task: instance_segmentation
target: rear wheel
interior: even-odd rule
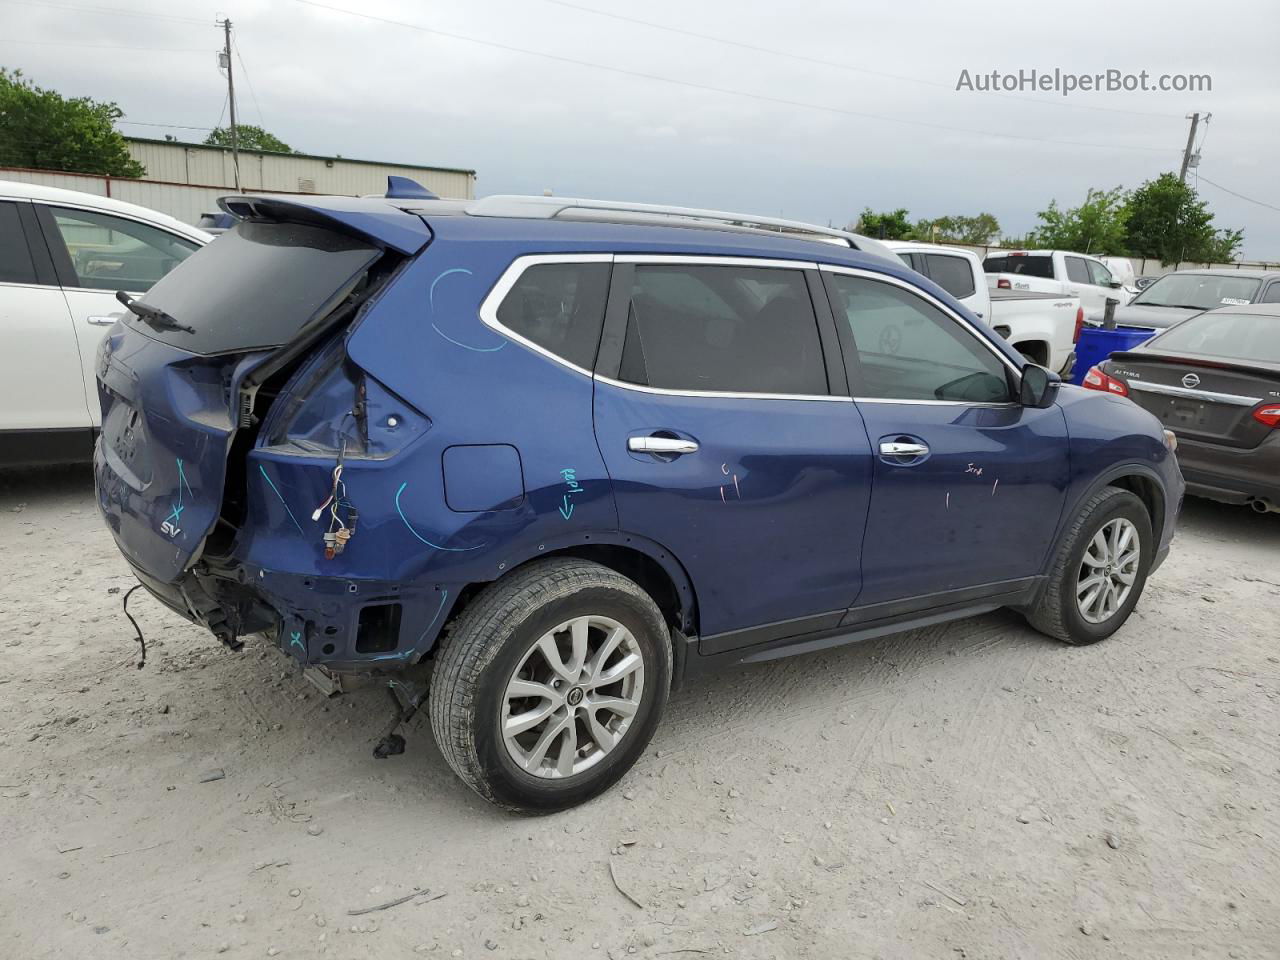
[[[1035,629],[1069,643],[1080,645],[1101,641],[1116,631],[1127,619],[1141,595],[1154,551],[1151,521],[1145,505],[1135,494],[1110,486],[1088,500],[1060,543],[1047,585],[1035,606],[1026,615]]]
[[[429,694],[432,727],[446,761],[466,784],[491,802],[521,812],[548,812],[581,803],[608,788],[632,766],[652,736],[668,697],[672,667],[670,633],[656,604],[637,584],[605,567],[585,561],[552,559],[532,564],[483,590],[455,621],[437,661]]]

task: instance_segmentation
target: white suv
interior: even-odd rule
[[[92,432],[101,422],[93,366],[99,341],[124,309],[114,296],[121,289],[137,297],[213,236],[156,211],[99,196],[20,182],[0,181],[0,358],[0,463],[27,463],[90,459]]]

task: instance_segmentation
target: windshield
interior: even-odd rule
[[[124,322],[139,332],[185,350],[204,355],[278,347],[287,342],[337,296],[345,293],[380,255],[379,249],[352,237],[320,227],[287,223],[244,222],[198,251],[153,286],[144,299],[145,304],[167,314],[173,322],[193,330],[156,328],[130,313]]]
[[[1280,363],[1280,314],[1241,314],[1216,311],[1194,317],[1179,324],[1150,341],[1147,345],[1157,350],[1165,350],[1223,359]]]
[[[1238,306],[1253,303],[1261,283],[1259,279],[1210,274],[1175,273],[1163,276],[1137,295],[1131,304],[1164,307],[1186,307],[1209,310],[1224,306]]]

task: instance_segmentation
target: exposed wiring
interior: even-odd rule
[[[351,537],[355,534],[358,521],[358,511],[348,497],[346,484],[342,479],[346,446],[346,439],[344,435],[337,462],[332,472],[332,485],[329,495],[312,513],[312,521],[319,522],[326,511],[329,515],[329,525],[322,537],[326,559],[332,559],[343,551]]]
[[[141,650],[141,659],[136,665],[138,669],[142,669],[145,665],[146,659],[146,643],[142,632],[138,624],[132,615],[128,612],[128,601],[132,594],[142,586],[141,582],[130,588],[124,595],[122,603],[123,613],[132,625],[134,627]]]

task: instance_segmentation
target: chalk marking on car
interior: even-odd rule
[[[278,498],[300,534],[305,536],[303,529],[291,510],[280,491],[265,470],[265,465],[259,464],[261,474]]]
[[[419,637],[417,643],[420,643],[435,624],[443,609],[448,597],[448,589],[442,591],[440,603],[435,613],[430,621]]]
[[[447,547],[436,544],[424,537],[410,524],[401,507],[400,502],[401,495],[407,486],[407,481],[400,485],[395,495],[395,506],[399,515],[406,527],[418,540],[435,549],[448,552],[466,552],[478,549],[483,545],[478,545],[467,547]]]
[[[178,498],[177,502],[171,504],[171,514],[161,523],[160,532],[172,539],[181,533],[181,528],[175,525],[174,521],[180,521],[181,514],[185,510],[184,499],[184,488],[194,496],[184,472],[183,461],[179,458],[175,458],[179,475]]]
[[[503,340],[497,347],[478,347],[456,340],[444,332],[433,320],[431,326],[442,338],[459,347],[476,352],[486,353],[497,352],[506,346],[507,341]],[[464,274],[473,277],[473,272],[469,269],[461,267],[454,267],[442,272],[435,277],[429,288],[429,308],[434,316],[434,295],[436,287],[445,277],[455,274]]]

